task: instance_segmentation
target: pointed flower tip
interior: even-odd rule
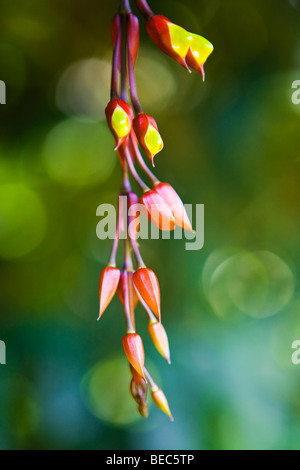
[[[164,144],[160,134],[158,128],[157,124],[153,117],[144,113],[140,113],[133,121],[133,126],[135,133],[140,145],[150,160],[154,167],[153,160],[154,156],[158,154],[163,148]]]
[[[161,315],[160,300],[160,290],[158,280],[155,274],[151,269],[147,268],[139,268],[133,275],[133,282],[136,289],[138,293],[144,301],[149,307],[157,318],[160,319]]]
[[[120,270],[115,267],[110,267],[108,266],[101,271],[99,282],[99,304],[100,302],[99,310],[99,314],[98,319],[100,319],[102,315],[110,303],[116,292],[118,287],[120,276]]]
[[[169,206],[163,198],[158,193],[155,188],[144,193],[139,201],[145,207],[148,219],[156,226],[161,230],[166,231],[170,231],[174,230],[175,226],[175,219],[173,214]]]
[[[171,363],[170,358],[170,352],[168,338],[165,330],[163,326],[160,322],[150,322],[148,326],[148,331],[151,338],[158,352],[166,359],[169,364]]]
[[[190,72],[192,68],[200,72],[200,68],[205,62],[213,50],[212,44],[202,36],[195,34],[189,32],[180,26],[173,23],[165,17],[161,15],[155,15],[149,19],[146,25],[146,30],[151,38],[161,50],[175,60],[187,70]]]
[[[193,232],[193,230],[187,214],[183,203],[177,193],[172,186],[166,183],[160,183],[154,187],[154,191],[163,199],[170,209],[173,215],[176,225],[188,231]]]
[[[174,421],[174,419],[171,413],[168,402],[162,390],[161,389],[157,389],[157,390],[152,392],[152,399],[156,406],[162,411],[169,417],[171,421]]]
[[[132,109],[129,104],[124,101],[120,99],[112,99],[108,104],[105,111],[106,116],[108,124],[114,136],[116,141],[116,145],[115,150],[118,150],[121,145],[125,140],[130,133],[132,128],[133,114]]]
[[[122,343],[124,351],[129,362],[139,375],[145,379],[144,369],[144,365],[145,357],[143,343],[141,337],[136,333],[128,333],[122,338]]]

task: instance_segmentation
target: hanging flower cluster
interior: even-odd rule
[[[139,413],[144,417],[149,416],[146,396],[149,387],[153,402],[173,420],[165,395],[152,378],[145,366],[145,357],[143,343],[135,327],[135,309],[138,303],[142,305],[148,317],[149,322],[148,327],[149,334],[158,352],[170,363],[170,355],[168,338],[161,321],[160,291],[158,279],[153,271],[145,265],[138,247],[137,234],[140,219],[136,212],[131,210],[137,205],[153,224],[163,230],[173,230],[176,225],[188,231],[193,231],[182,201],[170,184],[160,182],[146,164],[140,148],[154,167],[154,158],[163,148],[163,142],[155,119],[144,112],[138,98],[134,71],[139,45],[139,19],[131,12],[129,0],[122,0],[118,14],[112,20],[113,58],[111,88],[111,99],[105,110],[108,124],[115,139],[115,147],[121,163],[123,178],[119,200],[117,230],[108,265],[101,272],[99,286],[100,305],[99,320],[117,291],[124,309],[126,333],[122,340],[123,348],[129,363],[132,378],[130,386],[131,393],[137,404]],[[151,38],[161,50],[187,69],[193,68],[204,76],[204,64],[214,47],[203,37],[190,33],[163,16],[154,14],[145,0],[135,0],[136,5],[146,20],[146,30]],[[124,259],[122,272],[116,265],[116,256],[120,239],[120,233],[125,231],[126,235],[124,239]],[[142,194],[140,198],[131,190],[130,176],[134,179],[141,190]],[[135,167],[136,162],[150,182],[150,188],[139,175]],[[135,230],[128,230],[134,221]]]

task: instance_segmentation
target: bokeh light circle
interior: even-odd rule
[[[256,252],[238,252],[229,257],[225,252],[222,259],[222,253],[214,253],[208,259],[203,271],[202,283],[204,292],[208,301],[214,312],[218,317],[229,318],[234,317],[242,313],[255,318],[263,318],[274,315],[284,308],[293,296],[294,290],[294,276],[287,264],[279,256],[267,251],[258,251]]]
[[[64,185],[79,187],[102,183],[110,176],[117,161],[117,157],[113,150],[114,142],[109,130],[105,124],[99,124],[88,122],[80,122],[73,120],[68,120],[60,123],[51,130],[47,137],[44,148],[44,160],[47,172],[52,179]]]
[[[82,393],[86,404],[90,411],[98,418],[115,425],[119,426],[131,424],[139,420],[140,418],[135,409],[135,404],[129,392],[130,376],[129,370],[125,358],[116,356],[102,361],[96,364],[84,377],[82,383]]]
[[[41,242],[45,234],[47,222],[46,212],[43,204],[38,194],[21,183],[7,184],[0,187],[0,257],[7,259],[21,257],[33,251]]]

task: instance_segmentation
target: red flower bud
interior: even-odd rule
[[[124,283],[128,283],[129,296],[130,306],[134,310],[136,307],[139,301],[139,299],[133,284],[133,273],[131,272],[123,271],[121,274],[118,288],[118,292],[119,298],[122,304],[124,305]]]
[[[151,392],[152,399],[156,406],[164,412],[172,420],[170,421],[174,421],[174,419],[172,415],[169,407],[168,402],[162,390],[160,389],[158,389]]]
[[[166,183],[161,183],[154,187],[154,191],[166,202],[170,209],[173,215],[175,220],[175,224],[180,227],[189,231],[193,232],[193,230],[185,209],[183,204],[180,198],[177,193],[172,186]]]
[[[144,378],[144,362],[145,360],[144,349],[141,337],[136,333],[128,333],[123,337],[122,342],[123,348],[128,360],[133,367],[138,373],[138,374]]]
[[[188,51],[188,47],[183,55],[182,52],[178,47],[176,48],[172,42],[172,39],[170,31],[169,25],[172,24],[167,18],[162,15],[155,15],[150,18],[146,24],[146,30],[149,36],[160,49],[166,54],[175,60],[181,65],[189,71],[185,58]]]
[[[128,16],[128,23],[127,27],[128,37],[128,42],[129,52],[131,59],[132,64],[134,67],[136,60],[137,56],[139,47],[139,21],[137,17],[133,14],[131,12]]]
[[[158,280],[155,274],[151,269],[147,268],[139,268],[133,275],[133,282],[136,289],[138,293],[144,301],[149,307],[156,316],[160,320],[161,315],[160,300],[160,290]]]
[[[155,190],[150,190],[143,194],[140,199],[139,202],[144,205],[146,210],[146,214],[148,218],[151,222],[162,230],[170,231],[174,229],[175,225],[175,219],[168,205],[162,198]]]
[[[154,167],[154,156],[162,150],[164,145],[161,137],[158,130],[158,127],[153,117],[150,116],[144,113],[137,116],[133,121],[133,127],[136,135],[141,146],[150,160]]]
[[[213,47],[211,43],[203,37],[189,32],[183,28],[173,23],[165,17],[161,15],[155,15],[150,18],[146,24],[146,28],[147,32],[151,38],[162,51],[177,61],[181,65],[189,71],[189,66],[202,73],[204,79],[204,64],[209,56],[213,52]]]
[[[117,290],[119,282],[120,276],[120,269],[113,267],[107,267],[102,270],[100,275],[99,286],[99,291],[100,307],[98,321],[111,301],[115,294]]]
[[[120,99],[112,99],[108,104],[106,108],[105,112],[107,119],[108,124],[115,138],[116,142],[116,146],[115,150],[119,149],[119,148],[124,142],[131,131],[132,126],[133,114],[132,108],[127,103]]]

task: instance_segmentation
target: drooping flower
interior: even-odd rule
[[[188,70],[190,66],[202,74],[204,79],[204,65],[208,57],[213,51],[213,45],[203,37],[189,32],[180,26],[173,23],[167,18],[161,15],[153,15],[146,24],[146,28],[147,32],[151,38],[162,51],[177,61],[181,65]]]
[[[133,14],[131,12],[128,16],[127,30],[128,46],[129,53],[131,57],[131,60],[134,67],[137,58],[139,46],[139,21],[137,17]]]
[[[193,232],[192,227],[182,201],[172,186],[166,183],[160,183],[154,187],[154,191],[166,202],[170,209],[173,215],[175,220],[175,224],[180,227],[189,231]]]
[[[152,395],[152,399],[156,406],[160,409],[173,421],[174,419],[171,413],[168,402],[162,390],[158,388],[156,390],[152,390],[151,397]]]
[[[99,315],[98,320],[99,320],[114,296],[117,290],[119,282],[120,276],[120,270],[117,268],[108,266],[103,269],[100,275],[99,286],[99,298],[100,302]]]
[[[122,271],[121,274],[118,288],[118,292],[119,298],[122,304],[124,305],[124,285],[126,282],[128,286],[129,296],[130,308],[131,308],[135,309],[139,301],[139,299],[134,286],[133,281],[133,272]]]
[[[134,272],[133,279],[134,285],[138,293],[156,316],[160,320],[161,315],[160,300],[160,290],[158,280],[155,274],[151,269],[145,267],[141,268]]]
[[[108,104],[106,108],[105,112],[107,119],[108,124],[114,136],[116,141],[116,145],[115,150],[119,149],[119,148],[124,142],[130,133],[132,128],[133,113],[132,109],[130,105],[124,101],[120,99],[112,99]]]
[[[146,209],[146,214],[149,220],[161,230],[169,231],[174,230],[175,226],[175,219],[168,205],[160,195],[154,190],[149,190],[142,195],[139,201]]]
[[[145,357],[143,343],[141,337],[136,333],[128,333],[122,338],[122,343],[124,351],[128,360],[132,366],[138,373],[141,377],[145,378],[144,373],[144,367]]]
[[[148,324],[148,328],[149,334],[156,348],[161,355],[167,360],[169,364],[171,363],[170,358],[170,354],[169,343],[167,335],[165,330],[163,326],[160,322],[151,322]]]
[[[133,127],[136,135],[141,146],[150,160],[154,167],[154,156],[162,150],[164,145],[157,126],[156,122],[153,117],[144,113],[140,113],[133,121]]]

